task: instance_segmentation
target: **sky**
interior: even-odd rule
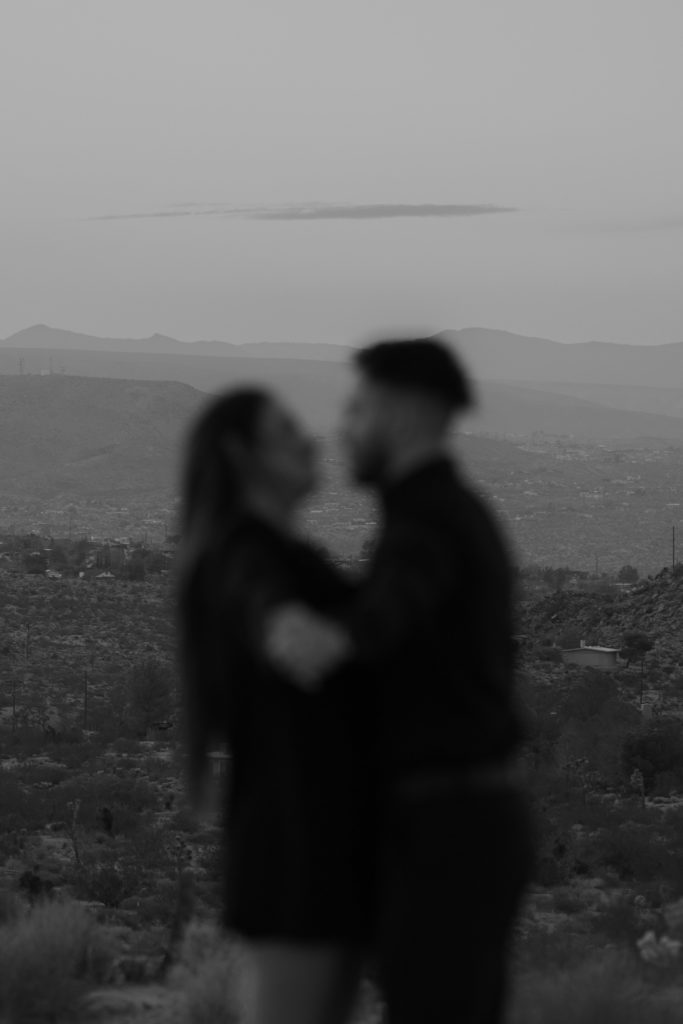
[[[2,0],[0,18],[0,338],[37,322],[100,335],[138,338],[158,332],[186,340],[347,342],[382,333],[485,326],[572,342],[594,340],[649,344],[683,340],[683,132],[683,3],[676,0],[205,0]]]

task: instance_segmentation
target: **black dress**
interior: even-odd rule
[[[252,938],[306,942],[363,942],[369,927],[374,843],[370,837],[373,789],[368,752],[372,724],[369,710],[359,714],[362,680],[352,666],[327,680],[323,690],[314,694],[303,692],[271,668],[263,654],[263,626],[267,611],[285,601],[306,602],[320,612],[340,613],[352,597],[352,587],[313,547],[280,533],[256,517],[243,520],[226,541],[210,569],[212,618],[221,653],[220,726],[232,756],[227,795],[224,926]]]

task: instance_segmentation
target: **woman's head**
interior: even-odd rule
[[[240,389],[225,394],[210,402],[195,422],[188,439],[183,484],[182,546],[178,570],[178,636],[185,707],[185,723],[189,745],[189,777],[193,787],[197,785],[205,769],[205,755],[210,741],[224,716],[220,711],[227,696],[221,672],[223,662],[217,650],[221,640],[212,624],[216,598],[212,568],[217,550],[243,512],[250,509],[286,517],[312,488],[315,478],[314,445],[295,420],[272,396],[259,389]]]
[[[314,448],[311,440],[285,408],[272,396],[260,389],[242,389],[229,392],[213,400],[202,412],[191,430],[187,446],[183,490],[183,528],[190,531],[198,521],[224,524],[252,504],[266,501],[283,513],[290,511],[309,493],[315,482]]]

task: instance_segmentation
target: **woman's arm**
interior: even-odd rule
[[[449,546],[441,542],[439,536],[406,522],[394,528],[383,539],[368,577],[345,615],[336,619],[321,615],[299,603],[281,605],[271,611],[267,627],[267,652],[272,662],[303,688],[317,689],[325,677],[350,659],[367,664],[380,664],[396,657],[408,636],[426,633],[432,625],[436,611],[454,585],[454,559],[449,557]]]

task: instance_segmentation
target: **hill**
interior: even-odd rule
[[[191,418],[207,398],[200,390],[172,382],[23,374],[0,377],[0,403],[3,429],[0,434],[0,527],[30,529],[63,536],[73,527],[77,532],[136,536],[149,531],[150,539],[161,539],[172,514],[182,442]],[[530,562],[593,569],[596,557],[604,571],[632,563],[642,571],[655,571],[668,561],[672,522],[678,522],[683,461],[683,447],[655,443],[646,447],[627,440],[605,444],[538,437],[525,440],[461,433],[454,439],[459,456],[475,485],[486,492],[507,525],[522,565]],[[292,377],[292,391],[301,390],[296,410],[304,414],[314,401],[322,425],[325,486],[315,495],[307,518],[311,530],[341,555],[354,555],[372,528],[376,516],[369,497],[351,486],[342,453],[330,428],[342,393],[320,386],[312,393],[303,376]],[[505,402],[498,396],[498,414],[506,414]]]
[[[176,381],[201,391],[212,392],[245,383],[259,383],[277,392],[319,433],[335,429],[351,381],[349,363],[333,359],[252,357],[243,353],[253,347],[248,345],[232,356],[96,351],[69,349],[0,348],[0,374],[15,375],[75,376],[144,381]],[[654,437],[683,444],[683,416],[616,408],[571,393],[547,390],[543,384],[526,385],[501,383],[483,378],[478,383],[479,409],[463,423],[463,429],[482,433],[523,436],[539,432],[598,440]],[[679,402],[671,401],[671,412],[683,412],[683,390]],[[649,395],[643,404],[657,405],[657,396]]]
[[[439,336],[457,352],[477,382],[484,408],[474,419],[472,428],[483,432],[522,434],[540,431],[599,439],[650,436],[679,440],[681,425],[658,417],[683,417],[683,344],[640,346],[596,343],[568,344],[476,327],[457,331],[445,331]],[[0,342],[0,374],[65,372],[72,375],[179,381],[201,390],[213,390],[236,381],[258,379],[278,389],[322,431],[331,427],[330,409],[342,399],[347,382],[352,346],[319,344],[267,343],[235,344],[219,341],[184,342],[159,334],[140,339],[102,338],[36,324]],[[651,414],[652,420],[610,415],[602,409]]]
[[[478,385],[479,409],[463,421],[464,429],[479,432],[521,437],[540,432],[548,435],[607,441],[612,440],[656,438],[683,444],[683,418],[676,415],[668,415],[610,407],[578,396],[568,391],[554,393],[544,390],[544,385],[531,386],[512,385],[483,380]]]
[[[660,345],[630,345],[596,342],[568,344],[496,330],[468,328],[460,330],[443,332],[440,337],[460,351],[471,371],[477,378],[492,379],[509,382],[530,382],[561,381],[568,383],[662,387],[683,387],[683,342]]]
[[[440,332],[438,336],[460,353],[471,373],[478,379],[537,385],[547,382],[613,387],[683,388],[683,343],[631,345],[597,342],[566,344],[543,338],[527,336],[505,331],[474,327]],[[330,345],[323,343],[261,343],[239,344],[210,340],[184,342],[159,334],[140,339],[104,338],[38,324],[17,332],[0,342],[0,349],[87,352],[131,353],[141,355],[160,355],[234,357],[257,359],[300,359],[330,362],[346,362],[356,345]]]
[[[0,342],[0,348],[28,350],[35,349],[41,350],[131,353],[142,355],[179,355],[227,357],[243,355],[247,349],[250,358],[291,358],[320,359],[324,361],[344,361],[351,350],[347,347],[336,345],[297,343],[264,343],[238,344],[219,341],[198,341],[189,343],[156,333],[148,338],[134,339],[108,338],[69,331],[40,324],[23,329]]]
[[[585,643],[621,647],[624,632],[634,631],[647,633],[655,643],[650,660],[656,659],[658,664],[670,673],[683,663],[683,637],[680,619],[683,600],[683,573],[665,568],[654,577],[646,579],[617,596],[597,593],[559,591],[552,595],[526,605],[523,620],[524,632],[540,643],[550,637],[570,632],[579,636]]]
[[[328,431],[334,423],[348,385],[348,369],[343,363],[318,360],[251,358],[237,355],[231,357],[96,351],[0,348],[0,374],[21,376],[19,368],[23,369],[23,375],[66,376],[159,382],[175,381],[205,392],[215,392],[227,387],[257,383],[276,391],[318,431]]]
[[[55,375],[0,377],[0,405],[3,429],[0,438],[0,473],[3,499],[23,497],[49,501],[82,499],[117,494],[122,503],[130,496],[139,497],[173,489],[179,446],[184,426],[205,397],[184,384],[93,379]]]

